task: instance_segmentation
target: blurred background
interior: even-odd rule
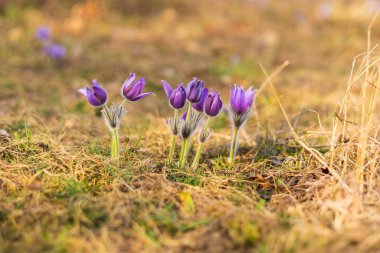
[[[314,110],[327,119],[334,113],[336,102],[342,95],[349,76],[353,57],[366,50],[366,30],[380,3],[374,0],[294,0],[290,1],[272,0],[194,0],[190,1],[172,0],[86,0],[82,1],[0,0],[0,119],[19,121],[26,115],[35,114],[51,129],[62,124],[68,115],[77,115],[78,126],[90,120],[88,114],[99,115],[76,90],[88,84],[95,78],[109,91],[112,101],[120,101],[120,87],[131,71],[139,77],[145,77],[147,81],[146,91],[153,91],[157,95],[126,105],[129,111],[128,118],[133,118],[134,122],[141,122],[150,117],[167,117],[171,114],[160,80],[164,79],[171,84],[186,83],[196,76],[207,82],[208,87],[221,92],[224,102],[228,102],[229,86],[234,83],[259,87],[265,78],[260,68],[260,62],[269,73],[288,59],[290,65],[275,79],[274,83],[289,114],[297,126],[308,128],[315,126],[317,120]],[[283,129],[284,121],[273,97],[268,88],[257,99],[257,109],[260,122],[274,129]],[[50,41],[58,47],[46,49],[36,32],[41,26],[51,30]],[[229,126],[227,115],[222,115],[216,125]],[[373,43],[378,42],[380,33],[375,24],[373,31]],[[252,120],[250,124],[256,126],[256,121]],[[255,131],[254,127],[246,131]]]

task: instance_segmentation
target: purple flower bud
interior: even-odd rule
[[[82,88],[84,89],[79,89],[78,91],[87,98],[88,102],[93,106],[98,107],[103,106],[107,101],[107,93],[105,89],[100,85],[98,83],[96,80],[93,80],[92,85],[92,90],[88,87]]]
[[[65,55],[66,51],[66,49],[64,46],[57,44],[48,44],[44,46],[43,51],[45,54],[54,59],[57,60],[61,58]]]
[[[153,92],[146,93],[142,93],[142,91],[146,83],[144,78],[141,78],[135,82],[133,82],[135,78],[135,74],[131,73],[129,77],[125,82],[122,87],[121,94],[127,99],[131,101],[135,101],[140,100],[140,99],[149,95],[154,94]]]
[[[183,85],[184,84],[179,84],[176,89],[173,90],[172,88],[166,81],[162,80],[162,81],[164,88],[166,94],[169,99],[169,102],[172,107],[176,109],[180,109],[181,108],[185,105],[186,101],[186,91]]]
[[[217,92],[211,91],[208,95],[205,101],[204,109],[206,114],[212,117],[214,117],[218,114],[221,109],[223,105],[220,95]]]
[[[49,27],[41,26],[42,27],[38,27],[36,31],[36,37],[38,40],[45,41],[49,40],[51,37],[51,31]]]
[[[186,89],[187,95],[187,99],[192,103],[198,103],[202,97],[202,93],[205,82],[199,79],[194,77],[192,81],[188,83],[187,90]]]
[[[233,112],[238,115],[242,115],[249,111],[250,111],[252,105],[254,100],[254,96],[256,91],[255,89],[254,91],[252,86],[247,89],[246,92],[240,85],[239,87],[235,85],[231,86],[230,95],[230,105]]]
[[[204,108],[205,101],[208,94],[208,89],[206,88],[205,87],[202,91],[202,95],[200,100],[198,101],[200,102],[194,103],[193,102],[192,107],[196,110],[200,112],[203,112]]]

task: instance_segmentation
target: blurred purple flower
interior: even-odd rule
[[[49,27],[41,26],[42,27],[38,27],[36,31],[36,37],[38,40],[45,41],[49,40],[51,37],[51,31]]]
[[[105,89],[100,85],[98,84],[97,80],[93,80],[92,85],[92,90],[88,87],[82,88],[84,89],[79,89],[78,92],[79,92],[86,97],[88,101],[92,106],[99,107],[105,105],[107,101],[107,93]]]
[[[252,105],[254,100],[254,96],[256,91],[255,89],[254,91],[252,86],[247,89],[246,92],[240,85],[239,88],[236,84],[233,86],[231,86],[230,95],[230,105],[233,112],[238,115],[242,115],[250,111]]]
[[[45,54],[52,58],[56,60],[60,59],[64,56],[66,52],[66,48],[62,45],[56,44],[48,44],[44,46],[43,51]]]
[[[209,116],[214,117],[218,114],[221,109],[223,105],[220,95],[217,92],[211,91],[207,96],[204,107],[205,113]]]
[[[121,93],[127,100],[134,101],[140,100],[140,99],[149,95],[154,94],[153,92],[146,93],[142,93],[142,91],[146,83],[144,78],[141,78],[135,82],[133,82],[135,78],[135,74],[131,73],[129,77],[125,82],[122,87]]]
[[[208,93],[208,89],[207,88],[203,88],[202,93],[201,100],[200,98],[199,102],[195,103],[192,104],[192,107],[199,112],[203,112],[206,98],[207,98]]]
[[[176,89],[172,89],[172,87],[164,80],[160,81],[163,83],[164,89],[166,94],[169,99],[169,102],[171,106],[175,109],[179,109],[183,107],[185,105],[186,101],[186,91],[183,85],[184,84],[179,84]]]
[[[193,80],[188,83],[186,91],[187,94],[187,98],[191,103],[195,103],[199,102],[202,97],[202,93],[205,82],[199,79],[194,77]]]

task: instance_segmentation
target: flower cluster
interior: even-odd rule
[[[43,47],[42,52],[49,57],[54,60],[58,60],[62,58],[63,58],[66,53],[66,49],[63,45],[55,43],[52,42],[52,34],[50,28],[43,26],[42,27],[38,27],[36,31],[36,37],[39,41],[43,43]]]
[[[186,165],[189,148],[193,136],[198,132],[198,148],[193,161],[191,165],[193,169],[197,168],[204,144],[209,138],[212,132],[209,126],[210,120],[218,115],[224,105],[218,92],[205,87],[205,82],[197,78],[193,78],[185,87],[181,82],[175,89],[167,82],[162,80],[163,87],[168,99],[169,105],[174,109],[174,116],[167,121],[172,134],[171,145],[169,153],[169,162],[170,164],[173,160],[177,137],[179,136],[182,141],[181,150],[178,156],[178,164],[181,169]],[[141,78],[135,81],[136,75],[132,72],[121,88],[121,94],[124,99],[121,103],[110,106],[107,105],[108,99],[108,95],[105,89],[94,79],[92,83],[92,87],[87,87],[77,90],[87,98],[88,102],[93,106],[102,108],[102,115],[112,135],[111,155],[114,160],[118,161],[119,157],[119,145],[118,132],[123,114],[126,112],[124,105],[126,101],[137,101],[145,97],[153,94],[152,92],[142,93],[146,83],[145,78]],[[230,91],[230,99],[228,108],[232,124],[234,128],[231,146],[229,163],[231,166],[234,160],[238,145],[238,139],[239,131],[251,115],[256,91],[252,86],[245,90],[242,87],[235,84]],[[44,38],[49,37],[49,32],[40,32],[39,37]],[[187,108],[182,117],[179,116],[180,112],[187,104]]]
[[[119,137],[118,131],[120,127],[121,120],[123,115],[126,111],[124,107],[125,102],[130,101],[134,102],[139,100],[149,95],[153,94],[152,92],[146,93],[141,93],[146,83],[144,77],[134,82],[135,74],[131,73],[128,79],[124,83],[121,90],[121,94],[124,99],[121,103],[115,105],[109,106],[107,105],[108,97],[106,90],[96,81],[98,80],[93,80],[92,84],[92,88],[86,87],[78,90],[81,94],[85,96],[90,104],[95,107],[99,107],[103,108],[101,112],[106,124],[110,131],[112,135],[111,155],[112,159],[118,161],[119,157]]]
[[[219,93],[213,91],[209,91],[205,86],[205,82],[197,78],[193,78],[193,80],[188,83],[186,88],[180,83],[175,90],[165,81],[162,81],[164,89],[168,98],[170,106],[174,109],[174,117],[168,120],[172,134],[171,147],[169,153],[169,162],[172,162],[175,148],[176,137],[179,133],[182,140],[182,146],[178,161],[181,168],[185,166],[189,143],[193,135],[200,129],[198,150],[191,167],[196,168],[198,164],[203,145],[211,134],[208,125],[210,118],[217,116],[223,105]],[[182,118],[179,118],[179,110],[185,106],[187,101],[188,107]]]
[[[193,78],[188,84],[186,88],[180,83],[175,90],[165,81],[162,81],[164,89],[168,98],[170,106],[174,109],[174,117],[168,120],[172,134],[171,148],[169,154],[169,162],[172,162],[175,148],[176,136],[180,134],[182,141],[182,146],[178,161],[178,165],[182,168],[185,166],[188,149],[191,136],[199,130],[198,145],[198,149],[192,164],[193,169],[197,168],[204,143],[207,141],[211,134],[209,127],[209,122],[211,118],[217,116],[223,106],[221,98],[218,92],[208,90],[205,86],[205,82],[197,78]],[[245,92],[243,87],[235,85],[231,87],[230,94],[229,111],[232,124],[234,128],[231,146],[229,163],[231,166],[234,160],[238,145],[238,135],[241,128],[252,114],[252,106],[254,102],[254,96],[256,92],[251,85]],[[179,110],[185,106],[186,102],[188,103],[188,108],[182,118],[178,118]]]

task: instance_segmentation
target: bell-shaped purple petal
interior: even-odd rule
[[[142,91],[146,83],[144,78],[140,78],[140,79],[133,83],[129,86],[128,86],[126,90],[124,90],[124,96],[128,99],[132,100],[132,99],[140,94],[141,94]]]
[[[107,101],[107,94],[104,88],[98,84],[96,80],[93,80],[93,83],[92,90],[88,87],[82,88],[84,89],[79,89],[78,92],[79,92],[86,97],[88,101],[91,105],[96,107],[103,106]]]
[[[143,93],[136,96],[130,99],[130,101],[136,101],[141,99],[149,95],[154,95],[154,94],[153,92],[149,92],[147,93]]]
[[[239,87],[235,86],[237,85],[235,83],[234,87],[231,87],[230,100],[230,105],[233,110],[234,111],[236,112],[240,110],[240,103],[238,95],[239,95]]]
[[[208,89],[206,88],[205,87],[202,91],[202,95],[200,100],[198,101],[200,102],[194,103],[193,102],[192,107],[196,110],[200,112],[203,112],[204,108],[205,101],[207,97],[208,93]]]
[[[107,93],[103,87],[99,85],[99,83],[95,80],[93,80],[93,92],[95,96],[101,103],[105,103],[107,100]]]
[[[231,108],[236,114],[241,115],[242,115],[251,109],[254,99],[254,95],[256,91],[251,87],[249,87],[246,92],[241,86],[237,86],[236,84],[231,88],[230,99],[230,104]]]
[[[250,108],[252,105],[254,101],[254,96],[257,90],[253,90],[253,88],[254,87],[250,86],[245,93],[245,96],[246,106]]]
[[[142,91],[146,83],[144,78],[141,78],[135,82],[133,82],[135,76],[132,72],[130,76],[124,84],[122,88],[122,95],[127,99],[131,101],[136,101],[146,96],[153,94],[152,92],[142,94]]]
[[[240,86],[236,99],[237,99],[238,107],[238,114],[242,114],[248,109],[247,106],[245,99],[245,93],[243,88],[241,87]]]
[[[124,83],[122,87],[121,92],[122,96],[124,96],[124,91],[131,85],[135,78],[135,73],[130,73],[129,77],[128,78]]]
[[[173,89],[165,80],[161,80],[162,83],[166,94],[169,99],[171,92],[172,94]]]
[[[218,114],[221,109],[223,105],[220,95],[216,92],[213,92],[213,91],[209,93],[206,99],[204,109],[206,114],[212,117],[214,117]]]
[[[192,81],[188,83],[187,90],[186,89],[187,95],[187,99],[192,103],[197,103],[202,97],[202,93],[205,82],[199,79],[194,77]]]
[[[186,91],[183,85],[181,84],[179,84],[177,88],[172,91],[169,97],[169,102],[172,107],[176,109],[180,109],[181,108],[185,105],[186,101]]]

